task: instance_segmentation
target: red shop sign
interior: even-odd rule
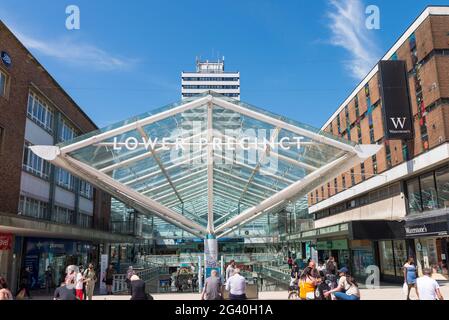
[[[1,234],[0,232],[0,250],[10,250],[12,246],[12,234]]]

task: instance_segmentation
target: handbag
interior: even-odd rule
[[[25,298],[26,290],[27,289],[23,289],[21,290],[20,290],[18,294],[16,296],[16,300],[23,300]]]

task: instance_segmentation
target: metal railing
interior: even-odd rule
[[[128,286],[126,281],[127,275],[126,273],[122,274],[115,274],[113,277],[113,282],[112,289],[113,293],[126,293],[128,290]],[[159,267],[150,267],[152,268],[148,268],[141,270],[135,270],[135,274],[142,280],[146,282],[148,282],[154,279],[159,277]]]

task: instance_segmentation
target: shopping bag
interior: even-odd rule
[[[20,290],[18,294],[16,296],[16,300],[23,300],[25,298],[26,290],[27,289],[23,289],[21,290]]]
[[[408,290],[408,285],[405,281],[402,288],[403,294],[405,299],[407,298]]]

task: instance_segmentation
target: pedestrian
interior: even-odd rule
[[[301,300],[314,300],[315,298],[315,290],[318,283],[318,279],[317,279],[314,274],[314,270],[311,266],[307,266],[303,271],[299,278],[299,296]]]
[[[0,278],[0,300],[13,300],[13,296],[10,290],[9,290],[7,282],[5,278],[1,277]]]
[[[410,293],[412,288],[414,288],[417,295],[418,295],[418,291],[416,286],[417,274],[418,270],[413,257],[409,257],[403,267],[404,282],[404,286],[407,290],[406,300],[410,300]]]
[[[206,279],[204,285],[203,292],[202,290],[201,300],[221,300],[223,299],[222,288],[222,283],[220,277],[218,277],[218,273],[216,269],[211,271],[211,276],[207,278]]]
[[[78,270],[80,271],[76,274],[75,283],[75,290],[76,298],[79,300],[83,300],[84,298],[84,283],[83,270],[81,269]]]
[[[27,267],[22,271],[20,285],[18,290],[16,294],[16,298],[19,299],[24,299],[26,295],[29,299],[32,299],[30,294],[30,290],[32,283],[32,276],[31,267]]]
[[[190,271],[193,275],[196,271],[196,269],[194,263],[191,263],[190,270]]]
[[[153,300],[152,296],[146,293],[146,285],[144,281],[140,279],[137,275],[132,275],[130,279],[131,285],[131,290],[132,294],[130,300]]]
[[[116,272],[112,264],[109,264],[108,268],[106,271],[105,276],[103,280],[105,282],[107,289],[107,295],[112,295],[113,293],[112,291],[113,279]]]
[[[238,268],[234,269],[234,274],[230,277],[229,278],[226,283],[226,290],[229,291],[229,299],[232,300],[245,300],[246,298],[246,281],[244,277],[240,275],[240,270],[241,269]]]
[[[431,278],[432,273],[432,269],[428,268],[423,268],[423,276],[416,279],[416,286],[419,300],[444,300],[440,290],[440,287],[436,280]]]
[[[326,267],[324,261],[320,260],[318,263],[317,270],[320,274],[321,272],[325,273]]]
[[[297,263],[295,262],[294,261],[291,271],[291,277],[290,286],[294,286],[297,283],[299,275],[299,267]]]
[[[338,267],[334,257],[332,256],[330,256],[326,263],[325,270],[326,268],[326,275],[336,275],[337,273]]]
[[[226,281],[234,274],[236,265],[235,260],[231,260],[228,266],[227,266],[225,275],[226,277]]]
[[[86,292],[86,284],[83,274],[84,276],[84,273],[85,269],[83,265],[80,265],[79,270],[81,274],[83,277],[82,288],[83,300],[86,300],[87,299]]]
[[[94,290],[97,279],[96,273],[94,269],[94,267],[92,263],[88,264],[88,269],[85,270],[83,276],[85,280],[84,280],[86,284],[86,293],[88,300],[92,300],[92,297],[94,293]]]
[[[324,296],[327,297],[331,294],[333,294],[337,300],[360,300],[360,291],[357,283],[355,279],[349,274],[349,270],[345,267],[338,270],[339,278],[338,284],[336,288],[331,290],[324,293]]]
[[[75,289],[73,288],[69,288],[65,281],[61,283],[60,287],[56,288],[54,294],[54,300],[76,300],[77,298],[76,299]]]
[[[131,289],[131,278],[135,273],[132,266],[129,266],[127,272],[125,282],[127,285],[128,292],[130,295],[132,294]]]
[[[289,256],[287,262],[288,265],[290,269],[292,268],[293,264],[293,260],[291,256]]]
[[[45,284],[47,291],[47,293],[50,293],[51,287],[52,289],[53,281],[53,272],[51,267],[50,264],[47,268],[47,270],[45,272]]]

